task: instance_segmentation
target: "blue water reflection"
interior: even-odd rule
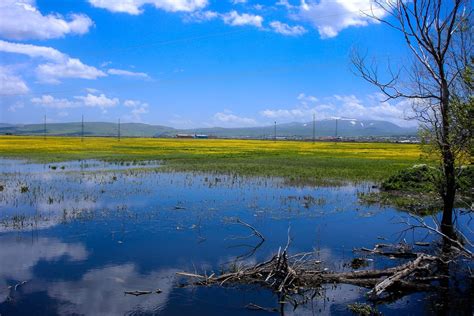
[[[108,165],[95,161],[56,164],[59,168],[4,159],[0,164],[2,190],[0,194],[0,315],[68,315],[73,314],[96,315],[147,314],[174,315],[240,315],[253,312],[244,308],[249,303],[273,307],[277,306],[277,297],[268,291],[253,287],[243,289],[197,288],[181,288],[176,271],[217,271],[239,256],[250,263],[266,259],[282,245],[286,245],[288,228],[292,237],[291,252],[314,251],[327,269],[343,270],[354,255],[353,248],[372,247],[377,241],[398,242],[403,225],[396,222],[405,214],[394,209],[360,205],[356,194],[373,190],[369,183],[355,186],[327,187],[289,186],[279,179],[245,178],[226,175],[210,175],[162,172],[152,163],[146,167]],[[318,298],[294,311],[288,306],[286,314],[350,314],[346,304],[363,300],[366,290],[351,286],[326,287]],[[425,294],[417,294],[383,307],[384,314],[393,314],[405,311],[413,314],[425,311],[427,307],[417,302]],[[246,256],[258,242],[258,238],[236,239],[231,236],[247,236],[252,232],[231,220],[236,217],[251,224],[265,236],[266,240],[251,256]],[[162,292],[137,297],[123,294],[129,290],[158,290]],[[408,243],[420,240],[426,235],[417,232],[403,236]],[[376,268],[395,263],[389,259],[370,263]]]

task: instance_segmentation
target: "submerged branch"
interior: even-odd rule
[[[282,252],[281,248],[267,261],[250,266],[242,266],[218,275],[214,274],[210,276],[193,273],[179,272],[178,276],[194,279],[190,284],[204,286],[245,285],[255,284],[270,289],[290,301],[292,295],[305,293],[305,291],[317,289],[326,284],[349,284],[364,287],[370,289],[368,293],[371,298],[375,300],[382,299],[394,291],[399,292],[424,291],[438,289],[430,283],[445,277],[438,274],[437,264],[444,264],[438,257],[422,253],[410,253],[412,260],[402,265],[382,270],[364,270],[345,272],[327,272],[319,266],[320,261],[315,260],[306,253],[289,256],[285,248]],[[384,254],[375,250],[374,254]]]

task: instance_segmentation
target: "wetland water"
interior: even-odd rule
[[[112,164],[96,161],[44,164],[32,164],[24,161],[0,159],[0,315],[68,315],[73,314],[96,315],[152,314],[169,315],[237,315],[266,313],[247,310],[245,306],[250,303],[277,308],[277,297],[266,290],[254,287],[237,288],[215,288],[179,287],[183,280],[175,276],[177,271],[217,271],[237,257],[249,263],[267,259],[287,242],[288,226],[292,239],[291,252],[315,251],[324,266],[331,270],[348,270],[347,264],[355,255],[352,249],[363,247],[372,248],[376,242],[398,242],[403,225],[396,222],[406,214],[393,209],[358,204],[357,193],[373,190],[371,184],[325,187],[289,186],[280,179],[249,178],[221,175],[161,172],[156,163],[132,164]],[[286,314],[308,315],[317,314],[351,314],[346,304],[365,301],[366,289],[346,285],[325,287],[313,301],[294,310],[290,305],[285,308]],[[433,294],[417,293],[378,308],[385,314],[429,314],[435,312],[437,299]],[[452,306],[447,308],[462,313],[472,311],[472,299],[463,284],[454,292],[449,294]],[[258,238],[233,238],[252,234],[246,227],[231,222],[236,217],[252,225],[266,237],[265,242],[253,253],[253,247],[259,243]],[[423,231],[403,235],[407,243],[430,240]],[[395,260],[374,258],[369,263],[370,267],[380,268],[399,263]],[[140,296],[124,295],[125,291],[158,289],[163,292]],[[472,226],[466,216],[457,219],[464,226]]]

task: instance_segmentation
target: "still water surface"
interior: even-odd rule
[[[267,259],[287,242],[287,234],[290,227],[291,252],[315,251],[324,266],[331,270],[347,270],[347,264],[356,254],[352,249],[363,247],[372,248],[376,242],[398,242],[402,237],[408,242],[426,240],[423,232],[399,236],[404,225],[397,223],[406,214],[390,208],[361,205],[357,197],[359,193],[374,190],[370,183],[332,187],[289,186],[279,179],[160,172],[158,163],[150,162],[141,165],[113,164],[97,161],[87,161],[52,164],[34,164],[23,161],[2,159],[0,163],[0,273],[0,315],[134,315],[149,314],[172,315],[255,315],[259,313],[245,308],[248,303],[277,308],[277,297],[270,292],[257,288],[212,288],[180,287],[184,280],[176,277],[177,271],[218,271],[237,258],[249,263]],[[351,286],[331,286],[323,289],[313,301],[294,310],[290,305],[284,309],[287,315],[350,314],[346,304],[365,301],[366,290]],[[428,314],[433,312],[433,299],[427,294],[414,294],[378,308],[385,314]],[[249,236],[252,231],[231,221],[236,217],[254,226],[266,237],[265,241],[257,250],[258,238],[237,239],[236,236]],[[461,294],[453,293],[452,305],[465,304],[462,313],[472,311],[472,302],[461,286]],[[126,290],[158,290],[163,292],[137,297],[123,294]],[[398,262],[378,259],[370,262],[370,268],[381,268]],[[460,223],[470,226],[469,218],[460,217]]]

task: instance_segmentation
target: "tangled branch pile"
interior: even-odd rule
[[[369,288],[369,296],[373,299],[383,299],[387,294],[417,291],[433,290],[432,281],[447,277],[439,274],[438,265],[443,263],[438,257],[421,253],[413,253],[414,259],[399,266],[382,270],[365,270],[337,273],[325,271],[321,266],[321,262],[314,259],[311,253],[304,253],[293,255],[289,255],[286,247],[282,252],[281,248],[270,260],[255,265],[235,267],[230,271],[217,275],[213,273],[209,276],[197,274],[181,272],[177,275],[194,279],[192,285],[209,286],[242,285],[258,285],[270,289],[284,298],[297,294],[302,294],[311,289],[317,289],[326,284],[349,284]]]

